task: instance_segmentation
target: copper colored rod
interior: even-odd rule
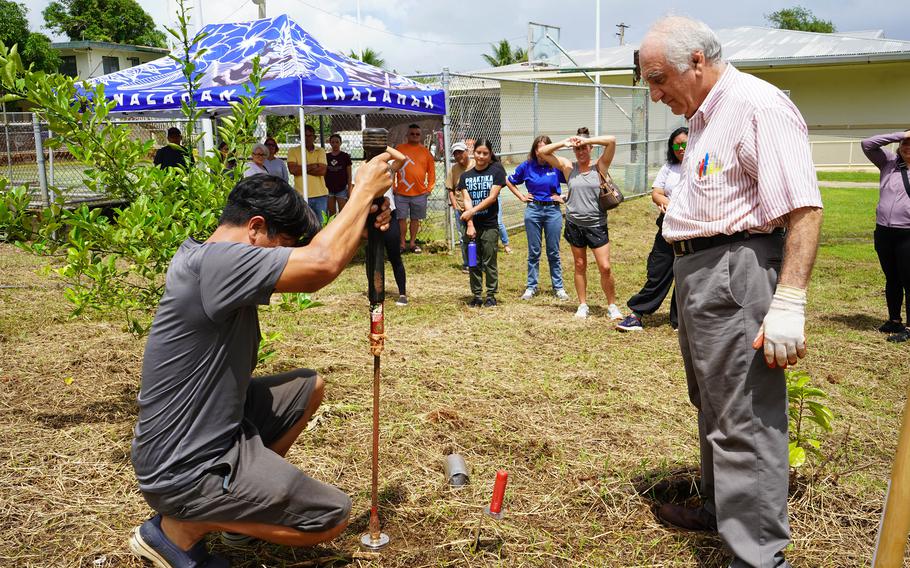
[[[369,531],[372,539],[379,541],[380,536],[380,526],[378,514],[378,488],[379,450],[379,409],[380,375],[380,356],[374,356],[373,371],[373,397],[372,452],[372,500],[369,525]]]

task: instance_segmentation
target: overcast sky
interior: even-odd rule
[[[561,27],[560,43],[568,49],[593,49],[595,41],[595,0],[464,0],[453,2],[434,0],[360,0],[361,25],[357,25],[357,0],[266,0],[268,15],[288,14],[327,48],[346,52],[364,46],[379,51],[389,67],[403,73],[436,72],[446,66],[455,71],[475,70],[486,66],[479,54],[490,51],[489,44],[505,38],[517,45],[527,48],[527,28],[530,21]],[[742,26],[769,26],[764,15],[800,3],[820,18],[833,21],[838,31],[883,29],[887,38],[910,40],[910,10],[897,9],[900,3],[884,0],[799,1],[712,0],[688,1],[656,0],[649,2],[601,0],[601,48],[618,45],[616,24],[627,23],[626,42],[638,42],[651,22],[668,12],[700,18],[714,28]],[[205,24],[257,19],[258,9],[251,0],[187,0]],[[172,24],[176,0],[137,0],[161,27]],[[44,27],[41,12],[51,0],[24,0],[33,30],[51,35]],[[66,37],[52,36],[55,41],[64,41]]]

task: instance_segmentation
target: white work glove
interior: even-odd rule
[[[769,308],[753,344],[754,349],[764,348],[764,355],[767,365],[772,368],[776,366],[783,368],[797,363],[798,359],[806,355],[806,345],[804,332],[805,320],[806,290],[787,286],[779,285],[776,290]]]

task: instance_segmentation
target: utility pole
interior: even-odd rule
[[[253,3],[258,6],[258,19],[264,19],[267,17],[266,12],[266,0],[253,0]]]
[[[624,33],[626,28],[632,27],[621,22],[621,23],[615,26],[621,30],[614,35],[618,36],[620,41],[620,45],[624,45]]]

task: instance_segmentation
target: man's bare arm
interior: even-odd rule
[[[823,215],[822,209],[813,207],[805,207],[789,212],[789,223],[784,252],[783,264],[779,280],[779,285],[803,289],[808,288],[809,280],[816,258]]]
[[[317,163],[315,164],[307,164],[307,174],[320,177],[325,176],[327,172],[327,164]]]

